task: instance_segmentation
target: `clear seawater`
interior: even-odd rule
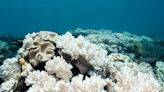
[[[68,30],[73,30],[80,27],[81,28],[86,29],[90,28],[95,29],[109,29],[115,31],[127,31],[131,33],[135,33],[136,34],[149,36],[153,37],[164,38],[164,0],[0,0],[0,35],[11,34],[17,36],[22,36],[27,33],[36,31],[47,30],[63,33]]]

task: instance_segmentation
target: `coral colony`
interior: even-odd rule
[[[151,40],[150,38],[142,37],[140,38],[136,36],[131,38],[121,34],[114,34],[110,37],[100,36],[104,34],[94,33],[91,35],[83,36],[78,34],[74,36],[69,32],[62,35],[58,35],[57,33],[45,31],[40,31],[42,32],[38,32],[26,35],[23,41],[23,46],[19,49],[17,54],[15,57],[6,59],[0,67],[0,78],[4,80],[0,87],[0,92],[163,92],[163,84],[162,80],[163,75],[161,72],[160,68],[158,68],[155,74],[150,64],[145,62],[133,62],[135,56],[129,53],[125,53],[129,46],[133,51],[135,46],[140,46],[140,40]],[[162,68],[163,62],[159,61],[156,65]],[[108,44],[102,44],[101,41],[106,41]],[[117,43],[123,43],[122,46]],[[103,37],[100,40],[99,36]],[[126,33],[127,36],[131,34]],[[83,29],[77,29],[78,31]],[[123,39],[119,38],[122,37]]]

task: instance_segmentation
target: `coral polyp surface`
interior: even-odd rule
[[[80,35],[75,38],[71,33],[67,32],[66,34],[60,35],[56,33],[45,31],[41,31],[43,32],[39,32],[26,35],[23,41],[23,46],[18,50],[18,54],[14,57],[6,60],[0,68],[0,76],[5,82],[2,83],[0,87],[0,92],[158,92],[162,91],[161,86],[155,77],[152,69],[150,65],[146,63],[140,64],[133,62],[130,57],[121,53],[110,53],[106,50],[100,46],[90,42]]]

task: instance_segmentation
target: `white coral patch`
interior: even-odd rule
[[[31,71],[25,80],[26,85],[28,86],[36,84],[38,85],[42,85],[47,81],[53,81],[55,83],[56,82],[55,77],[54,79],[51,75],[50,77],[47,72],[43,71],[33,71],[32,73]]]
[[[56,41],[56,44],[57,48],[61,48],[63,53],[66,53],[70,55],[72,59],[76,59],[75,60],[79,58],[79,56],[81,56],[85,58],[86,60],[87,61],[93,65],[94,66],[101,66],[105,64],[107,60],[106,59],[107,51],[94,44],[89,42],[90,41],[84,40],[86,39],[82,36],[79,36],[76,38],[73,37],[71,33],[68,32],[64,35],[59,37],[59,40]]]
[[[86,77],[83,81],[83,77],[85,76],[81,75],[79,75],[77,76],[73,78],[72,77],[72,81],[71,84],[74,90],[74,92],[100,92],[104,91],[105,84],[106,86],[109,81],[108,79],[103,79],[99,76],[94,75],[94,76],[89,77],[91,78]]]
[[[0,92],[13,92],[13,88],[16,84],[18,81],[12,78],[11,79],[5,82],[0,85]]]
[[[110,53],[112,54],[108,55],[108,59],[111,61],[116,61],[129,62],[130,61],[130,57],[122,54],[120,53]]]
[[[64,35],[60,36],[55,33],[51,32],[42,31],[37,33],[28,34],[23,41],[23,46],[18,52],[19,58],[27,59],[25,60],[29,63],[24,64],[18,63],[18,57],[6,59],[1,67],[0,65],[0,78],[6,81],[0,87],[0,92],[12,92],[16,87],[20,88],[20,85],[14,85],[18,82],[16,75],[18,73],[22,74],[25,79],[25,84],[30,87],[26,92],[160,92],[160,86],[158,82],[155,78],[153,74],[152,69],[148,63],[142,63],[138,64],[134,62],[128,62],[132,60],[128,56],[118,53],[111,53],[108,55],[107,51],[95,44],[91,43],[82,36],[78,36],[76,39],[71,33],[68,32]],[[102,43],[109,42],[109,48],[113,49],[113,52],[117,52],[124,51],[124,48],[135,45],[139,45],[140,47],[140,42],[143,38],[126,33],[123,34],[119,33],[108,33],[112,36],[106,35],[103,38],[103,34],[98,32],[101,36],[97,35],[90,37],[93,41],[99,39],[98,43]],[[81,74],[77,75],[78,76],[73,76],[71,69],[73,68],[73,65],[79,69]],[[117,44],[120,43],[125,47],[118,47]],[[41,62],[45,62],[44,66],[38,64]],[[45,67],[45,71],[41,71],[36,69],[41,69]],[[87,74],[91,77],[87,77],[82,74]],[[118,62],[122,60],[124,62]],[[19,65],[19,64],[21,64],[21,69]]]
[[[83,80],[83,75],[79,75],[75,77],[71,80],[71,83],[67,81],[62,80],[58,81],[54,80],[56,79],[54,78],[50,75],[49,75],[44,71],[35,71],[31,73],[30,74],[26,79],[25,82],[28,86],[31,85],[33,86],[29,88],[27,92],[105,92],[104,88],[108,81],[107,79],[103,79],[99,76],[93,76],[89,78],[88,77]]]
[[[67,63],[63,58],[58,56],[59,57],[54,56],[52,60],[50,60],[47,62],[46,63],[45,67],[46,71],[50,74],[56,74],[57,77],[62,78],[66,80],[69,80],[72,76],[71,68],[72,69],[73,68],[72,65]]]
[[[10,79],[11,78],[15,78],[16,76],[20,71],[20,66],[18,64],[18,58],[16,57],[12,58],[10,58],[6,59],[3,63],[4,64],[0,66],[0,78],[1,78],[6,81]]]
[[[133,62],[115,62],[115,64],[114,64],[117,69],[115,72],[114,77],[117,81],[116,86],[114,86],[115,92],[159,92],[161,88],[160,87],[159,83],[158,82],[154,77],[152,71],[147,72],[147,69],[145,69],[145,71],[142,70],[140,65],[137,64]],[[141,67],[144,68],[144,66]],[[144,72],[146,71],[147,73]]]

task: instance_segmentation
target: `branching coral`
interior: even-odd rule
[[[160,61],[159,60],[156,64],[156,71],[155,69],[157,77],[159,81],[163,88],[163,92],[164,90],[164,62]]]
[[[18,64],[18,58],[17,57],[15,58],[11,58],[7,59],[4,61],[2,66],[0,66],[0,78],[1,78],[6,81],[10,79],[11,78],[16,78],[17,74],[20,73],[20,66]]]
[[[64,35],[59,37],[59,40],[56,41],[56,44],[57,48],[61,48],[62,53],[65,53],[70,55],[71,57],[71,59],[75,59],[76,60],[81,56],[87,61],[89,61],[89,63],[95,66],[100,66],[104,64],[106,64],[104,63],[108,60],[106,60],[107,51],[99,47],[94,44],[93,44],[88,41],[83,38],[85,37],[79,36],[76,38],[73,37],[71,33],[67,33]],[[102,61],[104,62],[101,62]]]
[[[109,60],[112,61],[116,61],[129,62],[130,61],[130,57],[119,53],[111,53],[108,57]]]
[[[154,40],[148,37],[144,36],[140,36],[128,33],[129,32],[121,32],[119,33],[113,32],[110,30],[97,30],[89,29],[85,30],[81,29],[77,29],[73,31],[72,30],[73,35],[77,35],[81,34],[85,36],[85,38],[91,42],[92,42],[100,46],[108,51],[108,53],[121,53],[125,54],[130,55],[133,53],[134,53],[132,58],[133,60],[133,57],[139,58],[143,56],[142,47],[143,49],[146,47],[143,47],[143,42],[149,43],[147,42],[153,42]]]
[[[13,87],[14,89],[14,85],[15,87],[18,81],[12,78],[11,79],[1,84],[0,88],[0,92],[13,92],[14,91]]]
[[[53,77],[49,75],[44,71],[35,71],[31,73],[27,76],[27,77],[25,81],[27,85],[32,85],[32,87],[26,92],[102,92],[104,90],[104,86],[107,84],[107,80],[101,79],[101,77],[99,76],[93,76],[90,78],[85,78],[85,80],[83,80],[83,75],[79,75],[73,78],[72,79],[70,83],[62,80],[58,81]]]
[[[72,76],[71,68],[72,69],[73,68],[72,65],[67,63],[63,58],[58,56],[59,57],[54,57],[53,59],[48,61],[49,62],[46,62],[45,68],[48,73],[51,74],[56,74],[57,77],[62,78],[66,80],[70,79]]]
[[[6,81],[0,86],[0,90],[4,90],[7,92],[159,92],[160,88],[159,84],[154,77],[151,68],[145,69],[150,66],[145,64],[140,65],[135,63],[127,56],[120,53],[107,53],[107,51],[97,45],[92,43],[87,40],[81,35],[76,38],[69,32],[63,35],[59,35],[55,33],[43,31],[43,32],[28,34],[24,39],[22,48],[19,49],[18,53],[17,58],[13,60],[7,59],[8,63],[6,65],[4,61],[4,63],[0,68],[2,72],[0,77]],[[6,86],[10,86],[7,90]],[[12,71],[12,68],[17,69]],[[13,79],[16,81],[9,81]],[[15,74],[19,74],[16,76]],[[11,82],[11,86],[9,85]]]
[[[116,92],[159,92],[160,86],[157,80],[154,78],[153,73],[150,69],[148,73],[147,71],[146,67],[141,64],[142,65],[137,65],[136,63],[130,62],[117,62],[115,63],[114,64],[115,68],[116,68],[120,71],[115,70],[114,74],[112,74],[112,77],[117,80],[115,87],[114,85]],[[142,67],[143,69],[140,68]],[[146,71],[147,73],[145,73]],[[146,70],[143,70],[144,69]]]

